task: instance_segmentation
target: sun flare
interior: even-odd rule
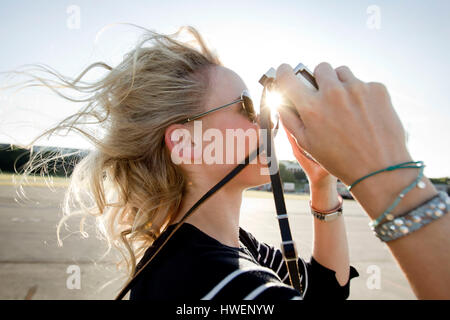
[[[277,109],[283,102],[283,98],[281,94],[279,92],[275,91],[267,91],[266,96],[266,102],[270,109],[273,111],[277,110]]]

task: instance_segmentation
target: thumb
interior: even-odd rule
[[[283,96],[287,97],[294,105],[299,114],[302,114],[302,111],[306,111],[310,105],[309,102],[314,92],[305,85],[301,80],[297,78],[292,67],[288,64],[282,64],[277,68],[276,75],[276,82],[277,88]]]
[[[285,130],[287,135],[293,135],[297,141],[300,147],[304,149],[307,148],[308,143],[306,138],[305,131],[305,126],[301,118],[291,110],[287,108],[281,108],[278,110],[280,117],[280,119]]]

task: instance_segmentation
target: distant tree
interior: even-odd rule
[[[439,184],[443,184],[450,185],[450,177],[444,177],[440,178],[430,178],[430,181],[433,183]]]
[[[38,161],[45,160],[46,164],[44,168],[40,168],[35,172],[30,172],[33,174],[41,174],[41,173],[58,176],[70,176],[75,165],[87,154],[86,151],[82,150],[63,148],[42,147],[33,147],[32,155],[37,157]],[[0,172],[9,173],[23,173],[24,168],[30,160],[30,150],[7,144],[0,144]]]
[[[12,145],[2,144],[0,147],[0,168],[1,172],[13,173],[17,171],[19,172],[23,167],[29,160],[29,150],[25,149]]]
[[[305,173],[302,169],[301,171],[294,171],[294,177],[297,181],[301,182],[303,181],[307,181],[307,178]]]
[[[296,180],[293,173],[291,171],[287,170],[285,165],[284,164],[280,162],[279,165],[279,170],[282,181],[283,182],[297,182],[294,180]]]

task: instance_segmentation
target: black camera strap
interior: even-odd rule
[[[265,83],[261,99],[260,120],[261,132],[266,137],[262,137],[266,152],[267,160],[267,164],[270,174],[272,188],[282,241],[281,246],[283,257],[286,263],[291,284],[297,290],[304,296],[298,265],[298,257],[296,247],[291,234],[285,202],[283,190],[278,163],[274,147],[274,139],[271,128],[271,117],[270,110],[266,103],[266,93],[267,87],[270,87],[271,83]]]

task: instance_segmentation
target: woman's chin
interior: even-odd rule
[[[267,167],[259,164],[257,165],[249,165],[246,170],[242,171],[241,181],[245,184],[247,188],[254,187],[270,183],[270,176],[268,173]]]

